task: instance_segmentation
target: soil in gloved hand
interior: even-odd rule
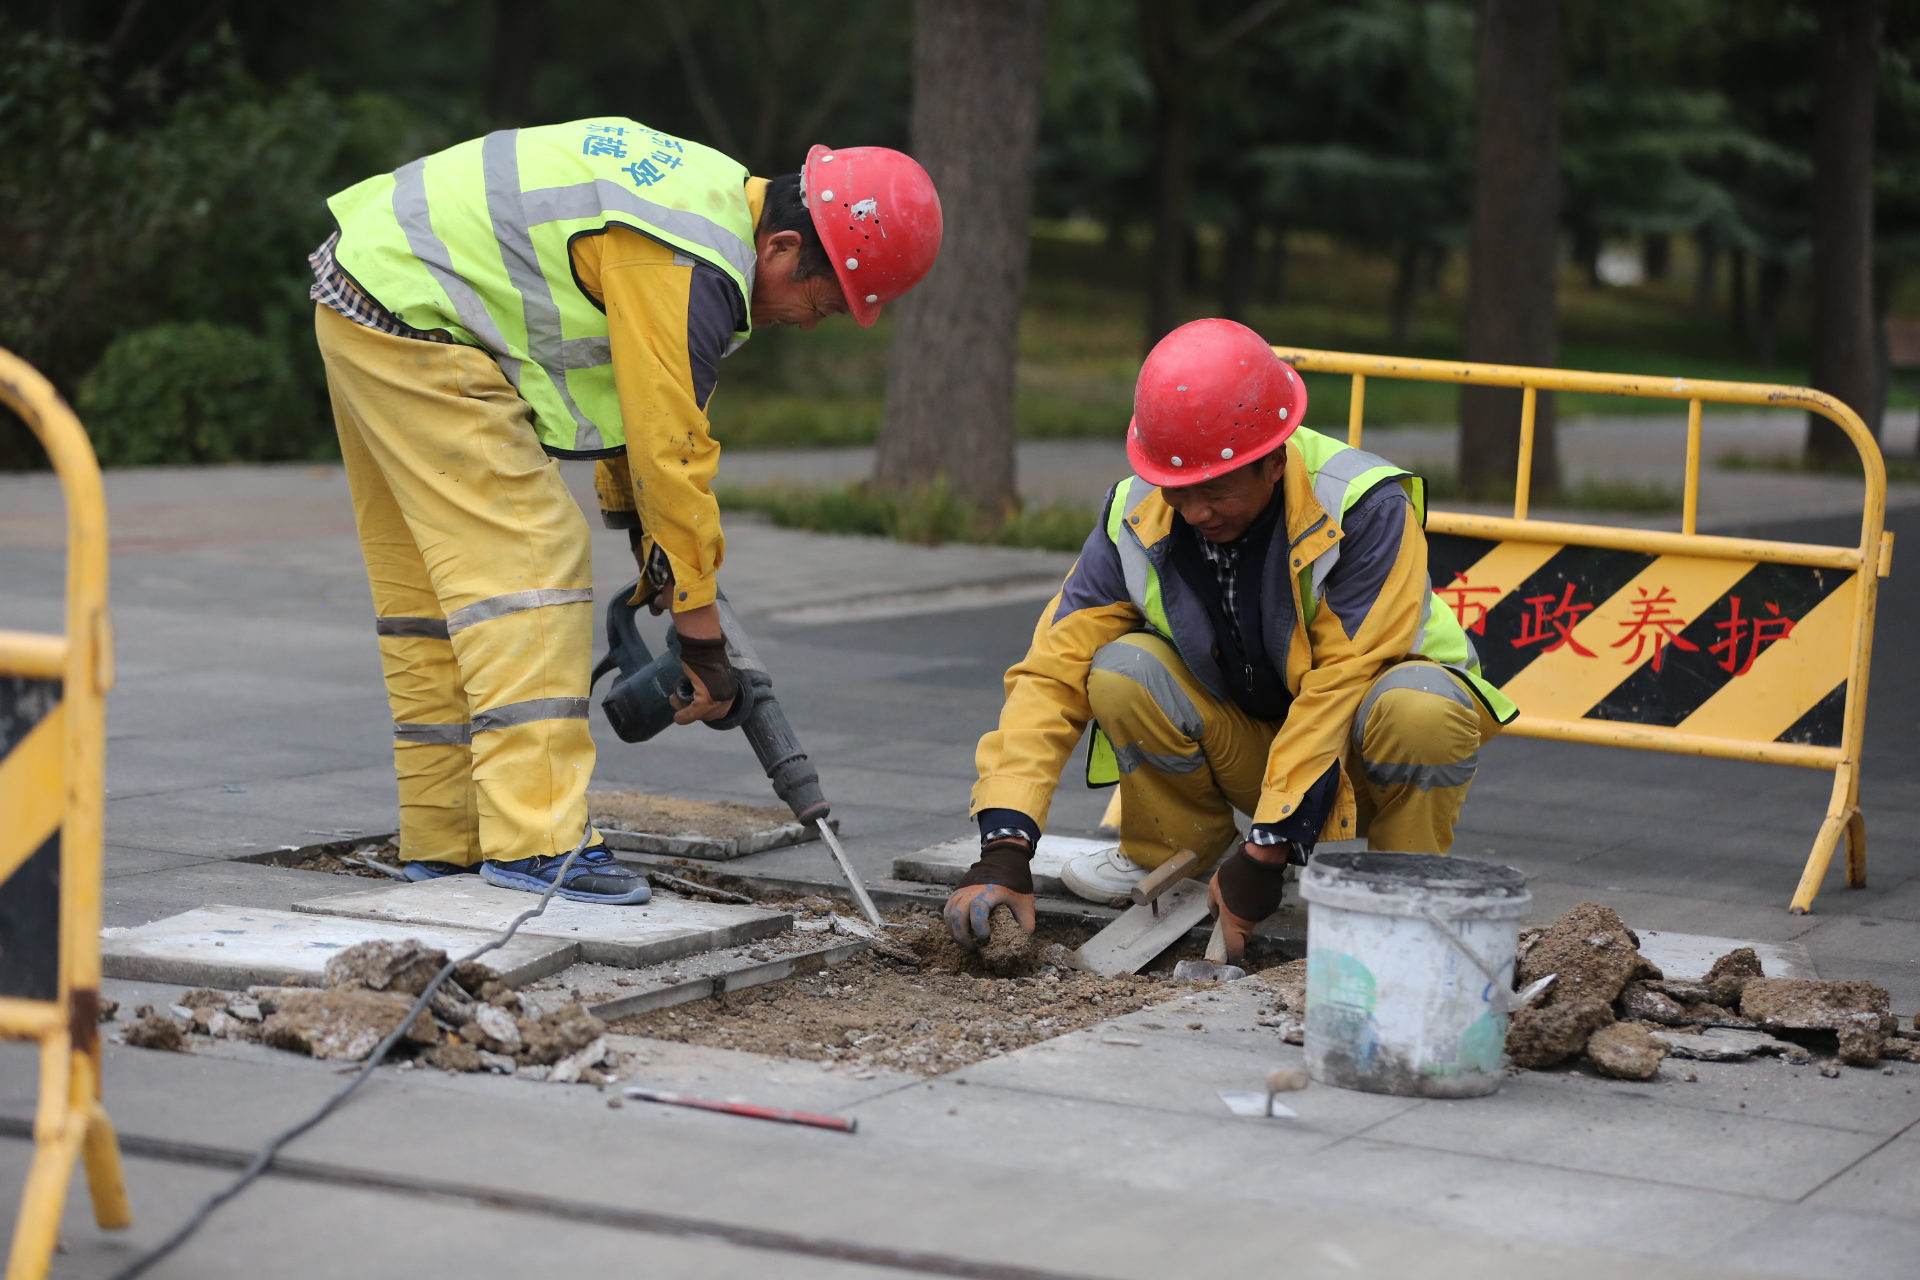
[[[1002,977],[1033,972],[1037,949],[1035,935],[1027,933],[1019,924],[1011,908],[1005,905],[994,907],[990,917],[990,938],[980,949],[982,961],[991,972]]]

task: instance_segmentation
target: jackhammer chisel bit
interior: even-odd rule
[[[772,680],[722,592],[717,601],[729,659],[739,677],[740,693],[725,718],[707,722],[712,729],[741,728],[776,793],[802,824],[816,826],[865,916],[878,928],[885,923],[827,821],[832,808],[822,792],[819,777],[773,693]],[[616,734],[626,742],[648,741],[673,723],[677,700],[682,707],[694,692],[680,659],[677,633],[670,626],[664,650],[655,657],[639,633],[637,622],[639,578],[619,589],[607,611],[608,652],[593,672],[593,684],[610,671],[619,671],[601,705]]]

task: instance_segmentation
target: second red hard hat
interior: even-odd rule
[[[1281,446],[1300,424],[1308,402],[1303,380],[1249,327],[1221,318],[1189,322],[1165,336],[1150,352],[1137,379],[1133,417],[1126,440],[1129,459],[1137,475],[1155,485],[1180,486],[1202,483],[1266,456]]]
[[[881,147],[855,147],[836,150],[818,145],[811,148],[801,174],[803,196],[854,319],[864,328],[876,322],[882,306],[912,289],[929,272],[938,254],[943,234],[942,209],[931,179],[917,162],[901,152]]]

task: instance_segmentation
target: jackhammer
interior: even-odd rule
[[[799,823],[815,826],[829,848],[864,914],[877,929],[885,924],[827,821],[831,808],[822,791],[818,775],[773,694],[772,680],[722,591],[717,601],[728,658],[738,677],[739,693],[725,717],[705,723],[715,730],[742,729],[778,797],[789,806]],[[611,670],[619,670],[601,706],[616,734],[625,742],[648,741],[674,723],[674,713],[693,699],[695,692],[681,662],[678,632],[669,626],[663,653],[653,655],[637,628],[639,577],[619,589],[607,610],[608,652],[592,673],[590,687]],[[650,572],[647,596],[661,585]]]

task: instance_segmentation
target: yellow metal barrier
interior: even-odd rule
[[[1829,395],[1806,388],[1413,359],[1277,347],[1276,353],[1301,371],[1352,376],[1348,442],[1360,447],[1367,380],[1386,378],[1517,388],[1522,391],[1518,469],[1512,518],[1433,511],[1427,523],[1433,582],[1475,640],[1488,676],[1523,709],[1507,732],[1528,737],[1817,768],[1834,772],[1832,798],[1789,908],[1798,915],[1809,911],[1842,836],[1846,840],[1848,884],[1865,885],[1866,847],[1859,778],[1878,580],[1890,572],[1892,536],[1884,531],[1886,471],[1877,443],[1855,412]],[[1863,463],[1865,497],[1858,545],[1833,547],[1697,534],[1703,403],[1807,409],[1835,422],[1855,444]],[[1537,521],[1528,516],[1537,395],[1541,391],[1589,392],[1685,401],[1688,411],[1684,506],[1680,533]]]
[[[0,349],[0,398],[28,423],[45,448],[61,481],[67,516],[66,635],[0,632],[0,903],[11,924],[13,944],[0,959],[0,1037],[38,1041],[41,1065],[34,1156],[15,1223],[7,1280],[42,1280],[54,1251],[74,1159],[84,1161],[97,1222],[106,1229],[131,1225],[117,1141],[101,1100],[99,1009],[104,763],[104,696],[113,682],[111,633],[107,609],[108,545],[102,478],[88,438],[74,415],[42,376],[10,353]]]

